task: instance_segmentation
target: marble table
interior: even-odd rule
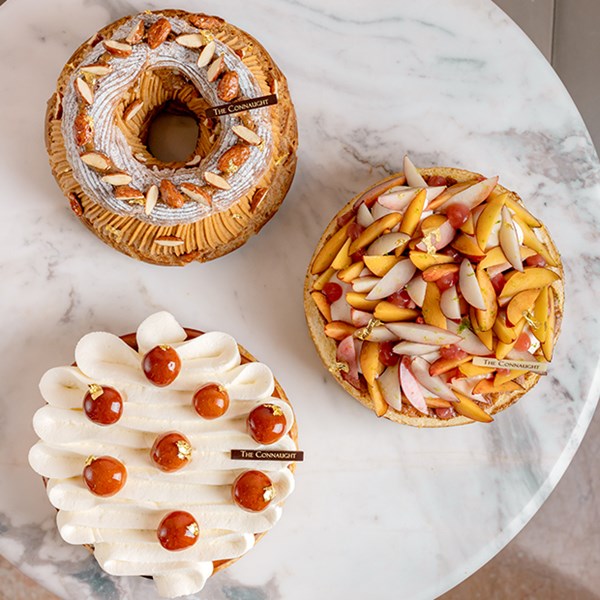
[[[26,455],[35,438],[30,419],[41,403],[36,384],[47,367],[71,361],[73,344],[89,329],[129,332],[150,312],[166,307],[188,326],[229,331],[273,368],[295,405],[307,460],[297,468],[297,488],[279,525],[243,561],[211,579],[201,597],[214,599],[393,598],[433,598],[461,581],[491,558],[527,523],[561,478],[584,434],[598,399],[599,320],[595,312],[599,298],[600,170],[595,152],[580,116],[555,73],[521,31],[488,0],[356,1],[252,1],[179,1],[179,7],[217,12],[262,39],[289,78],[300,124],[299,169],[291,191],[278,216],[243,249],[211,264],[165,269],[138,263],[111,250],[82,228],[68,209],[49,172],[42,137],[43,113],[58,73],[74,48],[105,23],[136,10],[160,7],[158,2],[123,1],[10,0],[0,8],[0,167],[2,178],[2,217],[0,221],[2,329],[0,379],[0,553],[63,598],[154,598],[152,582],[139,578],[112,578],[104,574],[84,549],[61,542],[40,479],[28,468]],[[519,191],[533,211],[546,221],[565,260],[567,301],[563,331],[550,374],[529,395],[489,426],[476,425],[443,431],[416,430],[378,419],[343,393],[324,370],[307,335],[302,308],[302,283],[306,264],[323,227],[348,197],[399,167],[405,151],[420,165],[454,165],[501,177],[502,184]]]

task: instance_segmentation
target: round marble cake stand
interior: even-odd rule
[[[101,26],[125,14],[159,6],[156,2],[10,0],[0,8],[0,165],[3,209],[0,224],[2,295],[0,450],[0,553],[53,592],[65,598],[154,598],[153,583],[141,578],[113,578],[103,573],[84,549],[61,542],[41,482],[27,466],[27,452],[35,439],[30,418],[41,403],[36,382],[48,367],[71,362],[74,343],[90,329],[129,332],[151,311],[167,307],[187,326],[228,331],[274,370],[296,407],[306,461],[297,469],[297,491],[286,505],[281,523],[243,560],[210,580],[202,597],[214,599],[433,598],[461,581],[497,553],[528,521],[556,485],[582,439],[598,398],[598,276],[600,204],[599,165],[584,124],[557,76],[528,39],[493,3],[481,0],[424,0],[420,2],[293,1],[232,1],[178,2],[184,8],[217,12],[262,39],[289,78],[298,113],[301,137],[299,170],[289,197],[272,223],[241,250],[211,264],[165,269],[138,263],[103,245],[77,222],[49,173],[42,137],[43,112],[56,77],[72,50]],[[399,167],[406,151],[418,165],[451,165],[499,176],[505,186],[519,191],[531,209],[547,223],[565,261],[567,302],[563,330],[550,373],[532,392],[493,423],[439,431],[416,430],[376,418],[341,391],[321,365],[306,332],[302,308],[302,281],[313,247],[331,216],[355,193]]]

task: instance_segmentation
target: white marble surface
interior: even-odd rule
[[[54,516],[38,477],[27,467],[26,454],[35,439],[30,418],[41,403],[36,382],[48,367],[71,360],[74,343],[83,333],[95,328],[127,333],[149,312],[166,307],[188,326],[229,331],[273,369],[295,403],[306,460],[298,469],[297,487],[278,526],[243,560],[211,580],[201,597],[209,599],[433,598],[469,575],[505,545],[538,509],[565,470],[586,429],[598,399],[599,322],[594,310],[599,298],[600,175],[597,159],[581,120],[559,80],[528,39],[488,0],[350,1],[286,0],[228,1],[178,2],[179,7],[220,13],[263,41],[289,78],[300,124],[299,170],[289,196],[275,219],[242,249],[211,264],[167,269],[138,263],[107,248],[76,221],[50,175],[42,139],[43,113],[62,64],[81,41],[111,20],[140,9],[160,7],[157,2],[8,0],[0,9],[0,163],[3,217],[0,221],[2,336],[0,438],[0,553],[62,598],[152,598],[152,584],[140,578],[115,579],[103,574],[85,550],[64,545],[55,531]],[[314,245],[331,216],[351,195],[398,168],[406,150],[419,165],[447,164],[500,175],[502,184],[520,191],[533,211],[548,224],[565,262],[567,301],[564,328],[550,375],[515,407],[497,417],[492,426],[471,426],[445,431],[418,431],[378,419],[341,391],[323,368],[306,333],[302,309],[302,280]]]

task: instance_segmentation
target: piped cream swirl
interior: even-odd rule
[[[146,319],[137,330],[138,353],[115,335],[98,332],[84,336],[75,349],[76,366],[51,368],[42,378],[39,388],[47,404],[34,415],[34,428],[41,440],[30,450],[29,461],[34,470],[48,479],[47,491],[50,501],[58,510],[57,522],[62,539],[73,544],[91,544],[101,568],[114,575],[153,575],[160,595],[170,597],[197,592],[212,573],[214,561],[240,557],[254,545],[254,534],[268,531],[281,516],[281,503],[295,488],[288,462],[255,461],[234,462],[229,455],[231,448],[263,448],[246,433],[246,417],[254,407],[266,402],[277,405],[286,416],[286,435],[268,449],[295,450],[295,442],[288,434],[295,418],[288,403],[274,396],[274,376],[264,364],[253,362],[242,364],[236,341],[225,333],[211,332],[185,342],[186,333],[169,313],[161,312]],[[89,455],[111,455],[124,463],[128,473],[127,483],[115,496],[104,498],[91,494],[80,477],[86,460]],[[230,488],[237,475],[248,469],[258,469],[269,474],[276,492],[275,501],[261,513],[248,513],[233,504]],[[192,513],[200,525],[200,537],[194,546],[179,552],[168,552],[157,542],[156,529],[163,516],[176,509]],[[192,462],[178,472],[166,473],[155,467],[150,459],[150,450],[158,434],[176,430],[182,433],[192,442]],[[124,400],[122,417],[116,424],[104,427],[89,421],[82,410],[83,397],[92,383],[116,388]],[[141,368],[142,357],[150,348],[162,344],[173,345],[182,360],[182,370],[172,385],[157,389],[146,379]],[[191,403],[195,390],[209,381],[223,384],[232,400],[224,416],[211,422],[198,417]]]

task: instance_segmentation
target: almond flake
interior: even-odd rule
[[[203,175],[206,182],[215,187],[222,190],[227,190],[231,189],[231,185],[221,176],[213,172],[205,171]]]
[[[176,236],[166,235],[168,236],[160,236],[154,240],[155,244],[166,247],[175,247],[180,246],[184,244],[184,240]]]
[[[130,56],[132,52],[132,46],[129,44],[112,40],[104,40],[103,43],[105,50],[114,56],[121,58],[124,58]]]
[[[225,56],[221,55],[213,61],[210,65],[207,71],[207,77],[208,81],[212,83],[217,80],[219,76],[223,71],[225,67],[224,57]]]
[[[208,65],[212,59],[215,53],[216,49],[216,44],[214,41],[210,41],[203,49],[200,53],[198,59],[197,63],[198,67],[204,67]]]
[[[196,185],[196,184],[185,182],[180,184],[180,188],[183,193],[191,199],[197,202],[208,206],[212,206],[212,199],[211,194],[208,188]]]
[[[132,177],[127,173],[120,171],[116,171],[111,173],[104,175],[101,180],[114,186],[127,186],[132,181]]]
[[[93,91],[89,84],[82,78],[78,77],[75,82],[75,86],[78,93],[80,97],[84,100],[86,104],[91,105],[93,102],[94,96]]]
[[[105,155],[99,152],[92,151],[82,154],[80,158],[85,164],[99,171],[108,171],[111,167],[111,162],[109,158]]]
[[[189,48],[201,48],[204,44],[204,36],[199,33],[188,34],[180,35],[175,39],[176,43],[184,47]]]
[[[144,163],[147,162],[147,157],[142,153],[136,153],[135,155],[134,153],[134,158],[140,162]]]
[[[253,195],[250,205],[251,212],[254,212],[263,201],[267,193],[269,188],[258,188]]]
[[[123,117],[124,121],[128,122],[134,118],[143,106],[143,100],[135,100],[125,109]]]
[[[151,185],[148,189],[146,193],[145,202],[145,207],[144,211],[146,215],[150,214],[156,205],[158,200],[159,194],[159,190],[157,185]]]
[[[262,141],[260,137],[253,131],[243,125],[237,125],[232,127],[232,132],[236,135],[241,139],[252,145],[259,145]]]
[[[135,188],[125,185],[121,186],[117,186],[114,191],[115,198],[119,200],[124,200],[128,202],[133,202],[139,200],[144,200],[144,194],[139,190]]]
[[[102,63],[94,63],[80,67],[80,71],[85,74],[101,77],[111,73],[113,68],[109,65]]]
[[[186,163],[185,162],[185,166],[195,166],[200,163],[201,159],[202,158],[198,155],[195,155],[191,160]]]
[[[128,44],[136,44],[142,41],[145,31],[145,25],[143,20],[139,20],[136,25],[132,28],[130,32],[125,39]]]

